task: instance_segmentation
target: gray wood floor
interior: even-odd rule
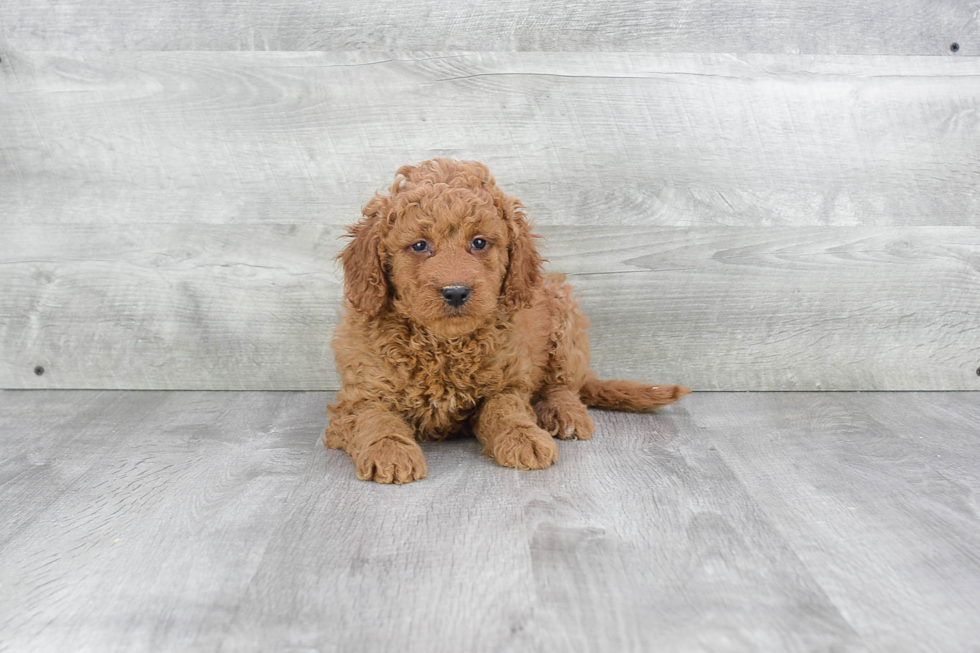
[[[328,393],[287,393],[0,391],[0,651],[57,651],[485,651],[973,651],[980,649],[980,394],[961,393],[695,394],[653,416],[596,412],[597,436],[589,442],[561,442],[558,465],[543,472],[515,472],[480,456],[474,440],[425,445],[430,478],[406,487],[381,486],[357,481],[347,456],[320,445]]]

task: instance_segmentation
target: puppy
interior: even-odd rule
[[[376,194],[362,210],[363,219],[348,230],[351,240],[340,254],[345,276],[345,312],[332,344],[343,387],[328,409],[330,419],[325,438],[327,447],[344,450],[353,458],[358,479],[401,484],[424,478],[428,469],[419,441],[440,440],[457,435],[476,435],[487,454],[501,465],[525,470],[542,469],[554,463],[559,452],[554,439],[590,439],[595,428],[585,406],[627,411],[647,411],[673,402],[691,391],[681,386],[598,380],[591,370],[586,320],[563,274],[545,274],[521,201],[500,191],[485,165],[477,162],[437,159],[399,169],[388,196]]]

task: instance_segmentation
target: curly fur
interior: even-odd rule
[[[557,459],[555,439],[588,439],[595,429],[585,406],[632,411],[650,410],[673,402],[690,391],[680,386],[653,386],[627,381],[600,381],[590,370],[587,322],[562,274],[545,274],[521,201],[500,191],[485,165],[477,162],[437,159],[399,169],[388,195],[375,195],[362,210],[363,219],[348,230],[351,240],[339,256],[344,267],[346,310],[332,343],[343,385],[335,403],[327,407],[331,419],[324,439],[328,447],[345,450],[354,460],[358,478],[386,483],[405,483],[424,478],[428,470],[418,442],[472,434],[482,442],[485,452],[500,464],[521,469],[545,469]],[[465,284],[472,291],[466,303],[454,309],[442,297],[442,287]],[[427,249],[419,253],[411,246],[423,241]],[[487,243],[482,250],[474,245],[476,237]]]

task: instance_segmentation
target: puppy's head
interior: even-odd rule
[[[376,195],[363,209],[364,218],[349,230],[352,240],[340,255],[344,268],[346,297],[353,308],[371,317],[392,310],[406,316],[436,336],[453,337],[469,333],[488,320],[502,306],[511,311],[527,305],[540,278],[541,262],[520,201],[501,192],[487,168],[478,162],[437,159],[399,169],[388,196]]]

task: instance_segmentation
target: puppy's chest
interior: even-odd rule
[[[505,376],[491,351],[479,348],[475,351],[429,348],[413,352],[396,366],[403,381],[404,392],[396,399],[399,409],[413,424],[420,439],[442,439],[456,432],[471,415],[484,397],[500,391]]]

